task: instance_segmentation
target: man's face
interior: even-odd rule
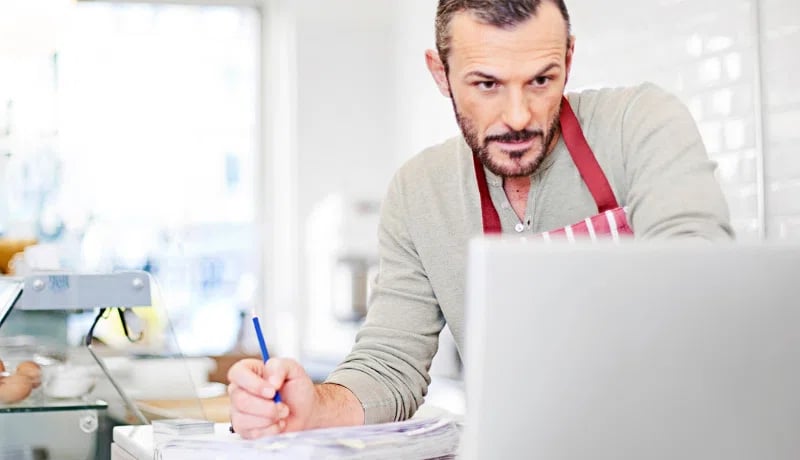
[[[446,78],[459,125],[468,144],[489,170],[502,177],[519,177],[531,175],[538,167],[558,134],[560,106],[571,59],[565,22],[556,6],[550,2],[543,2],[537,15],[510,29],[504,29],[481,23],[468,12],[458,13],[451,22],[451,49],[449,57],[449,72]]]

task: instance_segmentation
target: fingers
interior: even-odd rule
[[[255,396],[239,388],[229,392],[231,406],[238,412],[270,419],[278,419],[288,417],[289,409],[285,404],[281,403],[276,404],[270,399],[264,399],[263,397]]]
[[[238,412],[235,408],[231,410],[231,423],[235,432],[245,439],[254,439],[266,436],[276,435],[284,431],[286,427],[286,421],[284,418],[278,419]],[[284,407],[284,414],[288,415],[288,408]]]
[[[280,389],[287,381],[308,378],[306,372],[300,364],[292,359],[280,358],[272,358],[266,364],[254,359],[242,360],[233,365],[228,372],[228,381],[232,383],[254,395],[259,395],[269,399],[273,399],[276,389]],[[266,381],[262,376],[266,375]]]
[[[231,384],[248,392],[254,395],[258,395],[270,399],[274,397],[276,385],[267,383],[261,376],[263,373],[264,365],[261,361],[254,359],[245,359],[234,364],[229,370],[228,375],[228,379]],[[231,391],[229,386],[229,393]]]
[[[247,439],[255,439],[262,438],[268,436],[273,436],[278,434],[284,430],[285,426],[285,421],[282,420],[277,423],[265,428],[260,428],[246,429],[241,432],[237,430],[237,432],[242,438]]]
[[[282,403],[276,403],[271,399],[266,399],[262,396],[252,394],[235,383],[231,383],[228,387],[231,411],[231,423],[235,431],[244,438],[251,439],[280,433],[285,429],[286,425],[285,419],[289,416],[290,411],[288,406]]]
[[[275,358],[265,364],[257,360],[242,360],[231,367],[228,373],[229,383],[228,390],[231,408],[231,423],[236,432],[246,439],[252,439],[277,434],[286,430],[290,418],[300,417],[313,395],[313,385],[303,368],[295,360]],[[273,399],[277,390],[283,388],[287,391],[295,387],[295,398],[290,412],[289,406],[283,403],[276,403]],[[296,425],[303,422],[301,418],[291,422]],[[307,392],[301,391],[307,382]],[[294,382],[294,386],[286,387],[286,384]]]
[[[289,381],[308,377],[305,370],[299,363],[291,359],[283,358],[271,358],[264,366],[265,372],[267,376],[267,381],[275,388],[279,390],[287,380]]]

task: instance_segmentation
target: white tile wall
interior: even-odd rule
[[[775,238],[782,239],[800,240],[800,218],[781,218],[773,219],[770,226],[775,232]]]
[[[729,201],[733,220],[740,239],[757,238],[761,224],[758,219],[758,173],[757,114],[763,116],[767,236],[775,238],[800,238],[800,159],[795,146],[800,138],[800,38],[800,3],[795,0],[615,0],[611,2],[572,0],[569,4],[578,41],[571,87],[617,86],[652,81],[675,93],[686,103],[696,120],[710,155],[719,164],[718,177]],[[764,112],[757,105],[759,91],[757,67],[759,50],[761,54]],[[756,25],[755,14],[760,5],[761,23]]]
[[[769,237],[787,239],[800,239],[800,157],[796,147],[800,138],[800,67],[800,3],[795,0],[762,0],[763,71],[765,87],[765,119],[766,149],[765,168],[767,183],[767,211],[770,218]]]
[[[757,92],[755,67],[758,45],[755,25],[753,0],[681,0],[669,1],[643,0],[616,0],[610,3],[587,0],[574,0],[569,3],[577,42],[575,65],[572,75],[571,87],[621,86],[651,81],[678,95],[687,105],[697,122],[710,156],[719,164],[718,177],[730,203],[732,219],[740,237],[751,238],[758,235],[756,111]],[[610,12],[626,11],[621,16]]]

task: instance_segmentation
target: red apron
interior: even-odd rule
[[[621,237],[633,235],[633,231],[628,224],[626,210],[620,207],[604,174],[585,138],[575,115],[566,97],[563,97],[560,116],[561,134],[569,152],[584,182],[595,200],[599,214],[587,218],[582,221],[557,230],[541,233],[542,238],[548,240],[555,236],[573,241],[576,236],[588,237],[595,241],[599,237],[610,237],[616,241]],[[475,172],[481,201],[484,234],[499,234],[502,230],[499,216],[491,200],[483,166],[477,155],[473,155]]]

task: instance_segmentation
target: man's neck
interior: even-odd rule
[[[510,197],[509,193],[516,195],[520,195],[523,194],[527,197],[531,184],[531,176],[523,176],[521,177],[508,177],[504,178],[503,183],[504,189],[506,193]]]
[[[518,176],[516,177],[503,177],[503,183],[504,191],[511,205],[519,219],[523,221],[526,220],[526,212],[528,197],[531,186],[532,176]],[[545,158],[553,152],[560,136],[560,130],[559,128],[548,146],[545,154]]]
[[[527,204],[529,191],[531,186],[531,180],[530,176],[524,176],[520,177],[505,177],[503,183],[504,191],[508,199],[511,206],[520,220],[525,220],[525,215]]]

